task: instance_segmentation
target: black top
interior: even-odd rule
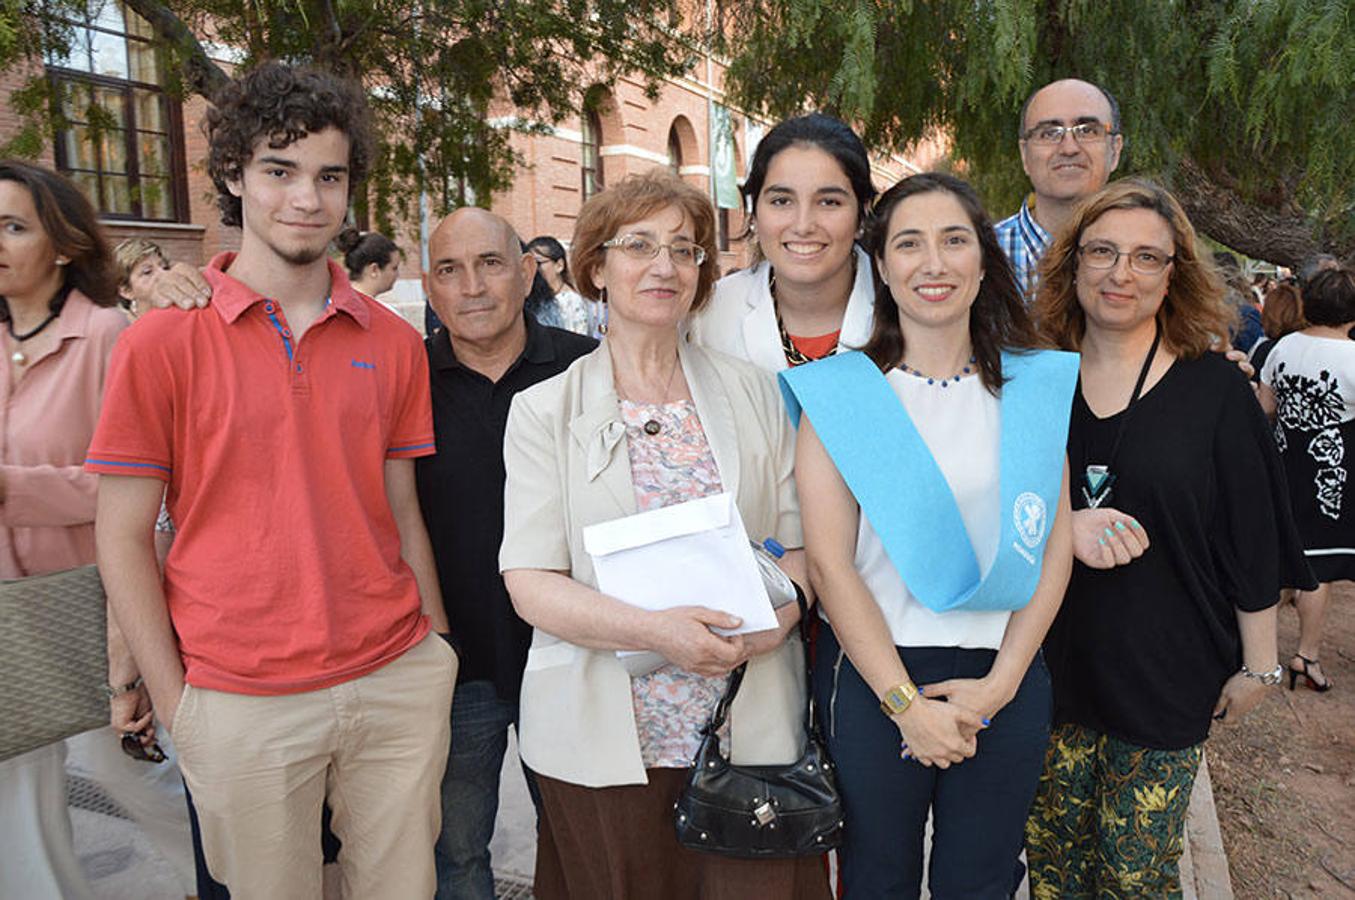
[[[526,315],[527,337],[523,353],[496,383],[457,361],[446,328],[426,339],[437,454],[416,460],[417,485],[420,503],[434,553],[447,616],[462,653],[457,683],[490,679],[502,700],[517,701],[532,628],[515,615],[497,564],[503,533],[503,507],[505,472],[502,447],[509,407],[515,394],[566,369],[576,359],[592,351],[597,345],[593,339],[542,325]]]
[[[1138,518],[1152,544],[1139,560],[1108,570],[1092,570],[1076,561],[1064,602],[1044,645],[1054,685],[1054,722],[1079,724],[1143,747],[1180,750],[1205,740],[1220,690],[1243,662],[1235,610],[1256,611],[1275,605],[1280,586],[1312,586],[1288,499],[1284,472],[1266,419],[1241,371],[1219,354],[1207,353],[1197,360],[1178,360],[1135,406],[1115,459],[1113,494],[1107,505]],[[1078,386],[1068,438],[1074,509],[1086,507],[1079,488],[1087,463],[1104,463],[1124,413],[1098,420],[1089,409]]]

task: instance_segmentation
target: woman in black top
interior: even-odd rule
[[[1068,449],[1072,475],[1076,563],[1064,604],[1044,644],[1054,686],[1055,726],[1026,836],[1034,896],[1179,896],[1178,869],[1185,812],[1211,718],[1232,724],[1260,702],[1282,673],[1277,661],[1274,607],[1280,586],[1310,582],[1286,494],[1284,473],[1262,412],[1238,368],[1209,349],[1228,333],[1229,311],[1213,268],[1198,257],[1193,229],[1175,198],[1153,183],[1126,179],[1109,186],[1086,204],[1044,255],[1034,317],[1055,344],[1082,353],[1080,386],[1074,402]]]

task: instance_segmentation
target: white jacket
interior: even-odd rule
[[[688,339],[692,342],[753,363],[765,370],[774,372],[789,368],[782,348],[769,284],[770,264],[764,260],[756,266],[730,275],[716,282],[710,303],[688,321]],[[873,324],[874,291],[870,256],[858,246],[855,282],[844,314],[839,345],[858,350],[869,339]]]

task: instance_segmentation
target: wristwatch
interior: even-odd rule
[[[107,684],[103,685],[103,689],[108,699],[112,699],[133,692],[143,685],[143,679],[139,675],[134,681],[120,686],[114,686]]]
[[[918,695],[918,690],[912,681],[905,681],[885,691],[880,701],[881,711],[887,716],[892,716],[900,714],[907,710]]]
[[[1273,670],[1262,672],[1252,672],[1244,663],[1240,671],[1244,676],[1258,680],[1264,685],[1268,686],[1272,686],[1280,684],[1285,670],[1281,664],[1277,664]]]

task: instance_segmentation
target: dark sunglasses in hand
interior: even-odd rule
[[[127,732],[121,736],[121,746],[124,753],[134,759],[151,763],[159,763],[165,761],[166,757],[163,751],[159,746],[157,742],[153,741],[148,745],[142,743],[138,734],[134,732]]]

